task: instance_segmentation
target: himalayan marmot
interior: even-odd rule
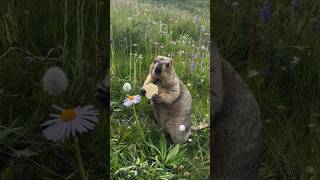
[[[153,95],[151,99],[155,118],[157,123],[159,127],[166,131],[169,135],[171,139],[174,144],[180,143],[184,143],[188,140],[191,133],[191,122],[192,100],[191,94],[187,88],[179,78],[175,72],[171,58],[162,56],[157,56],[154,61],[149,68],[149,73],[145,81],[141,90],[141,94],[145,94],[143,87],[151,83],[157,85],[158,89],[158,94]]]
[[[212,45],[211,52],[211,69],[210,67],[211,78],[211,142],[213,154],[211,157],[211,179],[220,180],[258,180],[259,166],[262,153],[262,148],[261,131],[262,127],[260,119],[260,112],[255,98],[253,94],[237,72],[232,67],[229,63],[221,58],[217,49],[217,48]]]

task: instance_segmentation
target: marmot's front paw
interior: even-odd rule
[[[141,96],[145,96],[146,92],[145,89],[141,88],[139,91],[139,93]]]
[[[155,104],[159,104],[160,102],[160,96],[158,94],[154,94],[151,98],[152,102]]]

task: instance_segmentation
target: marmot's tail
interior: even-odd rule
[[[204,122],[200,123],[198,126],[194,127],[191,127],[191,131],[194,132],[196,132],[210,127],[210,126],[209,122]]]
[[[217,47],[214,46],[212,42],[211,45],[211,60],[210,75],[211,79],[210,83],[211,99],[211,114],[210,114],[212,118],[215,118],[217,114],[220,110],[222,106],[223,98],[224,94],[223,91],[223,81],[222,64],[222,60],[218,50]]]

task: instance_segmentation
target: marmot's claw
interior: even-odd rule
[[[139,91],[139,93],[141,96],[145,96],[146,92],[145,89],[141,88]]]
[[[153,94],[155,95],[152,95],[151,99],[153,103],[158,104],[160,102],[160,98],[158,94]]]

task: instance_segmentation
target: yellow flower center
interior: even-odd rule
[[[130,100],[133,100],[134,98],[134,96],[128,96],[129,101]]]
[[[64,109],[64,111],[62,111],[60,115],[60,119],[63,121],[69,121],[73,120],[76,116],[76,111],[75,113],[74,109]]]

